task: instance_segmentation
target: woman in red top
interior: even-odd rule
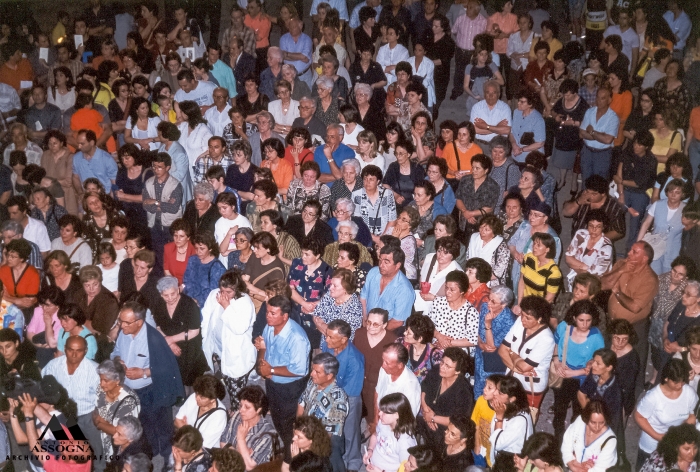
[[[163,262],[164,271],[166,276],[172,276],[177,278],[179,284],[182,285],[185,271],[187,267],[187,263],[190,256],[195,255],[196,251],[194,246],[190,240],[190,230],[189,226],[185,220],[180,218],[174,221],[169,229],[174,242],[167,243],[164,247]]]
[[[293,165],[294,178],[301,179],[300,166],[306,161],[314,161],[313,151],[311,149],[312,145],[311,136],[306,128],[296,127],[291,129],[286,138],[286,142],[287,146],[285,152],[284,159]]]
[[[32,266],[27,262],[30,256],[32,249],[28,241],[22,239],[10,241],[5,247],[7,264],[0,268],[0,280],[4,286],[3,299],[17,306],[22,309],[28,309],[37,303],[37,297],[40,287],[40,277],[36,268]]]
[[[470,303],[479,311],[483,303],[488,303],[490,293],[490,289],[487,284],[491,280],[492,270],[488,262],[480,258],[470,258],[465,265],[465,271],[469,280],[469,288],[466,294],[466,300]]]

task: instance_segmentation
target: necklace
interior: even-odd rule
[[[184,249],[185,250],[181,252],[178,247],[177,252],[177,253],[182,255],[185,254],[186,254],[187,250],[186,246]]]

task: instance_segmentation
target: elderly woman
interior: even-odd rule
[[[331,228],[322,218],[322,203],[315,199],[306,200],[301,209],[301,214],[290,216],[285,226],[285,230],[298,241],[302,241],[306,238],[314,238],[318,240],[323,244],[331,244],[334,240]]]
[[[228,111],[228,115],[231,121],[230,123],[226,124],[222,132],[222,135],[228,148],[235,142],[239,140],[247,140],[254,134],[257,129],[256,125],[252,123],[248,123],[246,120],[247,117],[242,109],[238,107],[231,107]]]
[[[114,294],[107,288],[102,285],[102,272],[97,266],[86,266],[80,269],[80,281],[82,285],[82,289],[75,298],[75,302],[85,314],[87,320],[85,324],[88,329],[96,336],[99,342],[110,342],[105,338],[109,333],[117,319],[119,311],[119,304]]]
[[[488,282],[489,286],[501,285],[505,284],[506,274],[510,261],[510,254],[507,244],[503,238],[503,224],[495,215],[484,215],[479,222],[479,231],[471,236],[467,252],[467,259],[478,258],[482,259],[490,264],[492,271],[491,280]]]
[[[267,295],[264,289],[267,283],[272,280],[281,279],[285,279],[287,270],[283,262],[278,258],[279,250],[275,237],[269,233],[265,232],[261,232],[254,235],[249,242],[253,249],[254,257],[250,257],[247,262],[243,271],[243,278],[246,283],[249,294],[253,300],[256,311],[259,310],[261,304],[267,300]]]
[[[679,353],[687,351],[687,335],[692,328],[700,325],[700,283],[694,280],[690,280],[687,284],[680,301],[669,315],[667,320],[664,324],[663,335],[663,344],[664,348],[661,365],[668,361],[675,353]]]
[[[192,242],[195,249],[195,255],[190,256],[187,260],[187,264],[182,281],[183,289],[183,293],[193,298],[199,307],[203,307],[209,293],[218,287],[219,280],[221,276],[226,270],[222,262],[218,259],[219,251],[219,246],[216,242],[212,233],[205,231],[195,235]]]
[[[214,196],[214,190],[212,186],[209,182],[200,182],[193,187],[194,198],[186,204],[183,219],[194,234],[204,231],[214,232],[216,222],[220,216],[216,205],[212,204]]]
[[[571,291],[573,282],[576,275],[585,272],[600,276],[609,271],[612,265],[613,247],[611,241],[604,235],[608,228],[608,217],[603,209],[594,209],[587,212],[585,220],[587,227],[576,232],[566,252],[566,263],[571,269],[567,277],[567,289]]]
[[[334,182],[330,187],[330,199],[329,203],[331,208],[335,209],[337,201],[341,199],[350,199],[353,191],[363,188],[362,178],[358,178],[363,167],[358,159],[346,159],[340,166],[342,177]]]
[[[70,302],[75,301],[78,294],[82,289],[78,275],[73,273],[73,269],[71,261],[66,253],[61,250],[55,250],[50,252],[44,263],[45,273],[45,278],[43,282],[43,287],[50,286],[58,287],[64,295],[66,301]]]
[[[454,208],[456,201],[453,189],[447,180],[447,175],[449,170],[445,159],[433,156],[426,164],[426,177],[429,182],[432,183],[436,191],[434,199],[450,214]]]
[[[372,130],[376,136],[383,137],[386,133],[386,124],[382,117],[383,108],[377,104],[376,100],[372,100],[375,91],[372,86],[366,83],[356,82],[353,88],[354,90],[355,101],[359,115],[359,119],[358,124],[366,130]]]
[[[452,346],[470,348],[476,346],[478,337],[477,324],[479,316],[478,312],[472,304],[468,302],[466,296],[469,289],[469,277],[462,271],[452,271],[445,277],[445,295],[436,297],[428,315],[435,324],[435,336],[438,348],[443,349]]]
[[[478,230],[478,219],[488,213],[494,213],[500,191],[498,184],[488,176],[492,168],[492,160],[483,154],[476,154],[471,159],[471,166],[472,172],[461,179],[456,194],[456,206],[460,213],[459,222],[460,226],[466,237],[471,237],[471,234]]]
[[[319,77],[324,77],[332,81],[331,94],[331,98],[339,102],[346,102],[348,97],[349,89],[348,83],[342,76],[338,75],[338,71],[340,64],[337,58],[330,54],[326,54],[320,58],[322,73]],[[322,97],[319,89],[322,87],[321,82],[317,79],[312,88],[311,92],[313,97]],[[330,83],[327,81],[323,81],[324,86]]]
[[[504,233],[502,234],[507,244],[520,226],[524,219],[523,210],[527,204],[519,193],[508,193],[504,198],[499,211],[498,217],[503,224]]]
[[[67,303],[59,308],[58,315],[61,327],[57,336],[55,338],[52,330],[46,330],[46,337],[47,345],[51,348],[57,349],[57,356],[65,355],[65,346],[69,337],[74,336],[79,336],[85,339],[87,347],[86,358],[94,360],[98,348],[96,338],[85,325],[87,319],[85,313],[78,305],[71,303]]]
[[[4,149],[4,162],[9,163],[10,154],[14,151],[22,151],[26,154],[28,164],[35,164],[39,165],[42,157],[43,151],[40,146],[29,140],[28,129],[23,123],[16,122],[9,126],[9,136],[12,142]]]
[[[4,257],[6,264],[0,267],[0,281],[5,290],[2,293],[2,298],[5,302],[13,304],[24,310],[29,309],[35,305],[37,300],[36,297],[39,291],[40,285],[40,275],[36,268],[28,263],[32,248],[27,240],[23,239],[14,239],[4,245]],[[23,323],[23,319],[16,319],[15,324]]]
[[[447,215],[447,210],[439,203],[435,201],[436,192],[433,184],[429,180],[424,180],[415,184],[414,183],[413,200],[406,206],[415,208],[418,212],[420,216],[420,222],[416,230],[418,237],[418,245],[422,247],[423,241],[428,233],[432,228],[434,219],[440,215]]]
[[[427,303],[422,303],[417,299],[421,309],[416,308],[416,311],[430,312],[432,306],[432,302],[436,297],[445,295],[445,283],[446,277],[450,272],[462,270],[456,260],[459,255],[460,247],[459,241],[455,238],[450,236],[439,238],[435,243],[435,252],[427,255],[423,263],[420,273],[420,298]]]
[[[236,268],[242,271],[245,267],[247,262],[253,254],[253,251],[251,247],[251,241],[254,234],[252,229],[243,227],[237,230],[234,236],[236,249],[230,252],[228,256],[228,269],[232,269]]]
[[[181,293],[178,282],[175,277],[166,276],[158,281],[157,288],[161,296],[151,302],[151,310],[158,329],[164,337],[170,348],[176,357],[184,385],[192,386],[195,380],[208,369],[202,348],[202,338],[200,334],[201,318],[200,310],[195,300]]]
[[[275,120],[274,131],[284,136],[289,132],[295,119],[299,117],[299,102],[291,98],[291,84],[287,81],[283,79],[276,82],[274,89],[278,99],[271,101],[268,105],[268,110],[273,116]]]
[[[97,372],[100,378],[100,382],[97,391],[97,398],[95,412],[93,416],[93,421],[100,433],[104,454],[108,456],[118,453],[113,448],[112,438],[118,430],[119,422],[124,418],[130,417],[136,419],[140,411],[140,403],[138,395],[130,388],[124,385],[126,373],[123,363],[105,359],[97,368]],[[121,447],[119,452],[123,452],[126,447]]]
[[[389,165],[382,181],[384,188],[391,190],[394,195],[394,200],[399,207],[406,205],[413,200],[413,191],[416,183],[424,181],[425,177],[425,172],[422,166],[411,160],[411,156],[415,150],[414,146],[411,142],[401,140],[396,143],[395,151],[396,161]]]
[[[143,467],[151,463],[152,450],[143,433],[143,428],[137,416],[124,416],[116,422],[113,435],[110,439],[114,447],[112,457],[113,459],[108,461],[108,469],[118,470],[137,471],[139,466]]]
[[[408,354],[408,361],[405,367],[412,372],[421,383],[424,380],[433,367],[439,365],[442,359],[443,352],[433,344],[433,339],[435,327],[432,321],[427,316],[417,313],[408,317],[405,323],[406,326],[403,337],[398,339],[397,342],[402,344],[406,347]]]
[[[327,126],[338,122],[339,105],[338,98],[332,96],[332,92],[336,83],[332,78],[323,75],[318,77],[314,85],[318,95],[317,100],[317,105],[315,113],[315,117],[322,121]],[[344,83],[345,80],[341,78]]]
[[[268,415],[269,402],[262,388],[256,385],[244,387],[238,394],[237,399],[241,407],[234,411],[220,439],[220,444],[222,448],[230,446],[241,454],[247,470],[252,470],[259,464],[266,463],[273,459],[273,451],[276,446],[274,443],[276,435],[274,426],[270,415]]]
[[[482,395],[488,377],[493,374],[505,374],[506,368],[498,353],[498,349],[515,322],[516,317],[510,308],[514,298],[513,291],[504,285],[498,285],[491,288],[488,301],[482,305],[479,315],[479,330],[477,346],[475,353],[474,397],[477,398]]]
[[[288,162],[293,165],[294,172],[294,176],[297,180],[301,178],[300,167],[304,162],[313,160],[313,145],[310,132],[306,128],[298,127],[293,127],[286,136],[285,141],[286,145],[284,159]]]
[[[456,415],[470,415],[474,404],[471,385],[465,376],[469,369],[472,362],[468,354],[456,347],[447,347],[444,351],[441,363],[437,366],[433,367],[421,385],[421,413],[417,419],[417,430],[424,435],[427,444],[436,449],[440,449],[444,443],[445,434],[450,421],[450,417]]]
[[[350,342],[354,339],[355,331],[362,327],[363,322],[362,309],[353,272],[347,269],[338,268],[333,271],[327,293],[321,299],[313,310],[313,322],[316,328],[322,335],[321,345],[322,351],[327,348],[325,339],[328,323],[337,319],[342,319],[350,325],[351,330]]]
[[[637,237],[637,241],[647,240],[658,241],[658,237],[665,243],[665,247],[658,247],[650,267],[658,274],[670,271],[672,261],[679,255],[681,234],[683,227],[681,223],[681,215],[686,203],[682,201],[684,194],[683,190],[685,183],[680,179],[674,179],[666,184],[665,192],[668,198],[664,200],[660,200],[649,206]],[[649,238],[646,234],[653,223],[653,229]]]
[[[225,406],[222,402],[226,394],[226,390],[221,380],[210,374],[206,374],[199,377],[194,381],[193,388],[194,392],[190,395],[181,407],[175,417],[174,424],[177,429],[189,424],[193,426],[201,433],[205,447],[214,447],[219,444],[219,440],[226,426],[228,417]]]
[[[609,411],[601,400],[595,400],[588,403],[578,418],[572,422],[564,434],[561,448],[563,461],[571,471],[589,470],[601,471],[617,465],[618,441],[614,432],[610,427]],[[588,463],[593,465],[588,467]]]
[[[254,197],[252,202],[247,205],[245,212],[253,230],[258,233],[261,229],[261,218],[260,214],[264,211],[276,211],[280,213],[282,217],[286,220],[288,216],[288,208],[277,201],[277,192],[278,188],[276,184],[270,180],[264,179],[254,182],[252,189]]]
[[[259,85],[260,89],[260,93],[265,94],[270,101],[275,99],[274,89],[275,83],[282,78],[282,74],[281,67],[284,62],[283,59],[283,52],[277,47],[270,47],[267,52],[267,63],[268,67],[261,71]]]
[[[203,116],[199,106],[193,101],[187,100],[179,103],[180,111],[182,122],[178,127],[180,134],[179,142],[186,152],[189,162],[190,178],[194,183],[195,177],[193,167],[198,157],[208,154],[208,140],[213,136]]]
[[[384,173],[385,169],[385,163],[383,155],[377,153],[378,145],[377,140],[373,132],[368,130],[363,130],[357,135],[356,158],[362,168],[368,165],[374,165],[380,168]]]
[[[290,64],[282,64],[282,79],[286,80],[291,85],[291,99],[298,101],[303,97],[311,96],[311,91],[308,85],[303,81],[298,78],[296,68]]]
[[[302,178],[291,182],[288,189],[287,196],[287,205],[292,212],[298,216],[301,212],[306,202],[313,199],[321,203],[322,207],[319,217],[325,222],[330,216],[330,189],[319,181],[321,174],[320,169],[317,163],[313,161],[306,161],[301,166],[300,171]]]
[[[367,264],[372,265],[372,259],[371,255],[365,246],[357,238],[358,230],[358,226],[355,221],[349,220],[338,221],[336,228],[338,240],[333,243],[326,246],[324,250],[322,259],[331,266],[335,266],[338,262],[340,250],[339,248],[341,244],[348,243],[356,245],[359,251],[359,259],[358,264]]]
[[[423,246],[419,252],[419,263],[422,268],[424,262],[427,255],[436,252],[436,241],[445,236],[455,236],[458,230],[457,225],[454,220],[450,215],[438,215],[433,222],[433,234],[428,235],[423,242]],[[462,268],[466,260],[466,247],[460,242],[460,250],[459,255],[455,260]]]
[[[401,247],[405,254],[405,262],[403,266],[407,277],[411,280],[415,281],[418,277],[418,258],[417,243],[414,234],[419,223],[420,217],[417,210],[411,207],[406,207],[398,216],[395,226],[387,228],[385,235],[390,235],[400,239]]]
[[[647,391],[639,401],[634,413],[635,420],[642,430],[637,458],[637,464],[643,464],[661,444],[660,439],[664,437],[671,427],[678,426],[684,423],[695,426],[696,418],[694,411],[698,397],[695,391],[688,385],[689,373],[688,364],[681,359],[671,359],[661,370],[660,384]],[[669,408],[673,408],[673,415],[669,415]]]

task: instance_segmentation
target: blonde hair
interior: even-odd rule
[[[377,155],[378,146],[378,142],[376,137],[372,131],[364,130],[359,133],[357,137],[358,143],[361,141],[365,142],[369,142],[371,146],[370,151],[371,158],[375,158]]]

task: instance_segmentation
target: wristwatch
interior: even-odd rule
[[[270,371],[273,376],[275,373],[275,371],[274,366],[273,368],[272,366]]]

